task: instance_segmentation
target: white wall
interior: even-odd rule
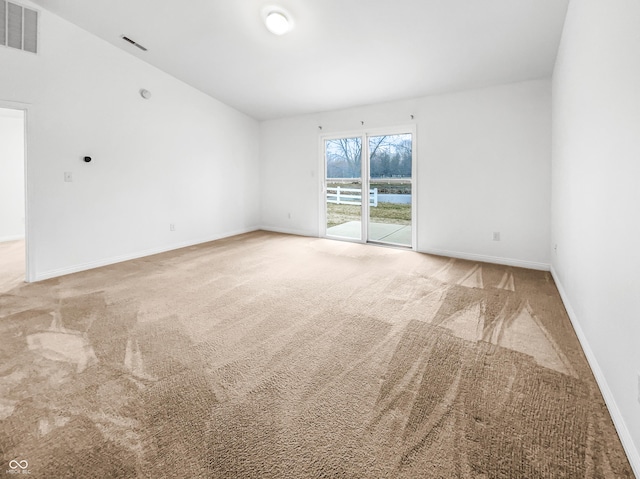
[[[636,0],[617,0],[610,2],[595,0],[573,0],[569,9],[553,79],[552,244],[557,244],[557,253],[552,255],[553,272],[604,395],[636,473],[640,478],[640,406],[638,402],[640,362],[640,172],[640,3]]]
[[[0,46],[0,101],[20,102],[28,107],[27,132],[28,227],[31,277],[37,279],[254,229],[259,223],[258,147],[259,127],[256,121],[232,109],[46,11],[41,11],[38,56]],[[138,93],[142,87],[153,93],[151,100],[143,100]],[[65,184],[63,174],[68,171],[73,173],[73,182]],[[94,159],[88,165],[81,160],[86,154]],[[169,231],[169,223],[176,224],[176,232]]]
[[[24,112],[20,110],[14,110],[0,108],[0,242],[24,238],[25,230],[24,161]]]
[[[320,202],[318,193],[322,172],[319,168],[319,134],[358,130],[365,121],[364,129],[415,123],[417,128],[418,188],[418,247],[420,251],[484,259],[525,266],[545,268],[549,263],[551,119],[551,85],[549,80],[538,80],[489,88],[299,117],[262,122],[261,129],[262,224],[263,228],[318,236]],[[491,241],[494,230],[501,232],[501,242]]]

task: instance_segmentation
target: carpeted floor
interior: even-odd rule
[[[28,470],[33,478],[368,478],[619,478],[634,477],[549,273],[429,256],[407,251],[271,233],[258,232],[34,284],[20,284],[0,295],[0,471]]]

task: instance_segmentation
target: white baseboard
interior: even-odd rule
[[[25,239],[25,235],[23,234],[21,235],[16,235],[0,237],[0,243],[12,241],[24,240]]]
[[[253,227],[212,236],[207,238],[179,243],[164,247],[146,250],[130,254],[107,258],[72,266],[38,273],[35,274],[35,281],[40,281],[105,266],[131,260],[162,253],[204,243],[255,231],[261,229],[257,227]]]
[[[550,270],[567,312],[572,324],[601,392],[631,466],[636,477],[640,479],[640,454],[627,427],[626,423],[617,405],[614,395],[609,387],[605,376],[600,367],[596,357],[592,350],[584,332],[566,294],[565,290],[552,264]]]
[[[490,256],[442,250],[432,249],[425,250],[419,250],[419,252],[423,253],[462,259],[511,266],[546,271],[550,271],[550,265],[546,263],[533,262],[508,258]]]
[[[417,252],[436,255],[468,260],[511,266],[546,271],[550,271],[550,265],[546,263],[540,263],[514,259],[481,255],[434,249],[428,250],[416,250]],[[323,238],[316,233],[311,233],[307,231],[290,229],[277,227],[263,226],[260,227],[261,230],[293,235]]]
[[[317,234],[313,233],[309,233],[308,231],[276,227],[262,225],[259,229],[265,231],[273,232],[277,233],[288,234],[299,236],[312,237],[317,237]]]

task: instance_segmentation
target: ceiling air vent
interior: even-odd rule
[[[144,47],[128,37],[124,35],[122,35],[122,39],[131,44],[144,51],[147,51],[147,48]]]
[[[38,14],[36,11],[8,1],[0,0],[0,45],[6,46],[34,53],[37,53],[38,41],[37,43],[38,21]]]

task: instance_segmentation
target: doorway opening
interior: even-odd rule
[[[322,222],[321,229],[325,237],[365,243],[374,243],[415,249],[415,191],[413,180],[415,166],[414,131],[410,129],[388,130],[372,133],[322,137],[324,177],[323,181]]]
[[[0,292],[6,292],[26,280],[26,221],[25,166],[25,110],[0,107]]]

